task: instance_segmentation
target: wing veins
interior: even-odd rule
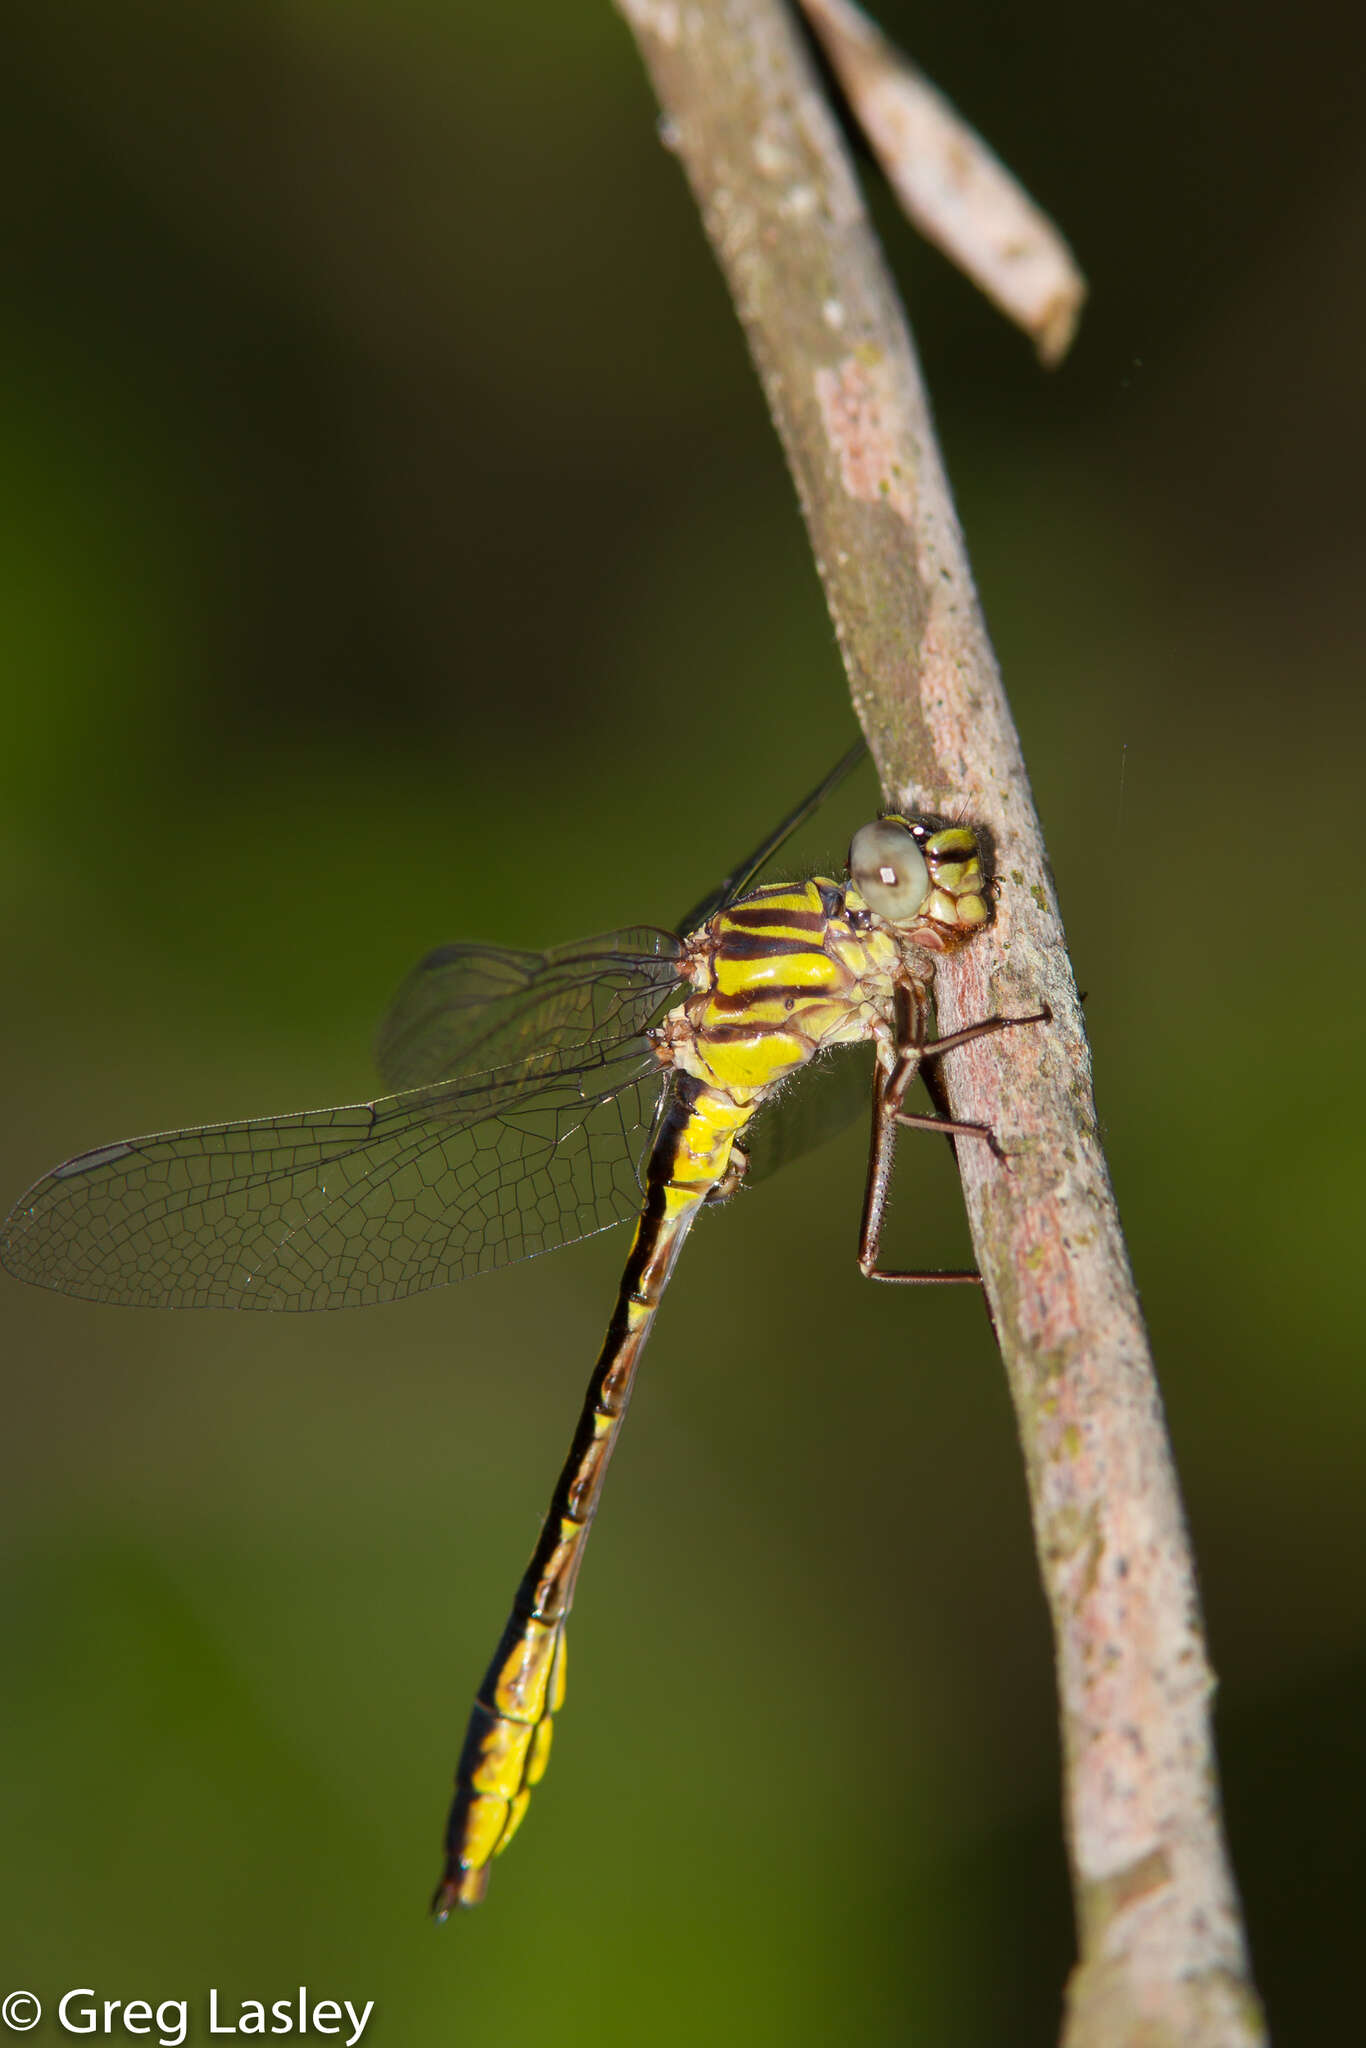
[[[70,1161],[31,1190],[5,1227],[4,1259],[18,1274],[99,1298],[150,1301],[163,1297],[273,1307],[305,1306],[293,1296],[387,1299],[563,1243],[624,1218],[633,1209],[638,1173],[633,1138],[649,1134],[645,1101],[659,1070],[640,1035],[629,1033],[585,1048],[538,1053],[510,1067],[340,1108],[155,1134]],[[594,1112],[610,1112],[597,1133],[591,1128]],[[329,1187],[329,1175],[341,1168],[345,1184]],[[406,1254],[386,1249],[406,1240]]]

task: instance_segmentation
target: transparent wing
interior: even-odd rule
[[[379,1033],[375,1049],[376,1067],[388,1087],[404,1089],[506,1066],[542,1051],[561,1054],[607,1035],[615,1039],[639,1034],[654,1020],[677,985],[679,942],[670,932],[636,926],[541,953],[463,944],[444,945],[426,957],[404,982]]]
[[[868,753],[866,741],[861,737],[819,784],[748,856],[678,922],[678,930],[686,935],[696,931],[718,911],[734,903],[773,858],[790,836],[797,831]]]
[[[762,1180],[800,1156],[834,1138],[859,1118],[867,1119],[871,1108],[873,1063],[871,1046],[840,1047],[817,1059],[808,1071],[798,1075],[758,1112],[742,1140],[748,1159],[746,1184]]]
[[[294,1309],[333,1308],[393,1300],[557,1247],[633,1215],[640,1205],[639,1167],[663,1077],[647,1043],[630,1036],[565,1053],[546,1051],[515,1066],[362,1104],[133,1139],[75,1158],[42,1179],[10,1214],[0,1238],[0,1259],[15,1276],[91,1299],[135,1305]]]

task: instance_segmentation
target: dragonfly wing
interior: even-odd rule
[[[677,985],[679,942],[671,933],[637,926],[541,953],[463,944],[443,946],[424,959],[403,984],[381,1029],[375,1049],[376,1065],[387,1086],[405,1089],[510,1065],[538,1051],[566,1052],[605,1035],[614,1040],[640,1033],[654,1020]]]
[[[640,1202],[639,1170],[663,1076],[650,1047],[634,1036],[592,1047],[589,1056],[548,1052],[511,1067],[362,1104],[133,1139],[77,1157],[41,1180],[11,1213],[0,1236],[0,1259],[15,1276],[90,1299],[134,1305],[316,1310],[390,1301],[555,1248],[635,1214]]]
[[[766,1178],[796,1158],[834,1138],[870,1110],[873,1073],[871,1048],[867,1046],[840,1047],[817,1059],[807,1073],[798,1076],[758,1111],[742,1140],[747,1155],[746,1184]]]
[[[696,931],[718,911],[736,902],[793,833],[798,830],[854,768],[864,759],[868,751],[866,741],[861,737],[819,784],[741,863],[679,921],[678,928],[684,935]]]

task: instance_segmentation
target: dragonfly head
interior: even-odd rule
[[[990,920],[990,909],[976,837],[969,829],[958,827],[936,830],[921,822],[891,814],[859,829],[852,841],[848,860],[851,881],[871,911],[927,949],[942,952],[954,949]]]

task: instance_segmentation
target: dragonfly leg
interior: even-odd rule
[[[1045,1004],[1040,1011],[1019,1016],[995,1016],[965,1027],[958,1031],[932,1040],[923,1041],[919,1049],[919,1058],[924,1059],[938,1058],[948,1051],[971,1041],[1022,1025],[1052,1022],[1052,1010]]]
[[[977,1138],[985,1141],[998,1161],[1003,1164],[1007,1163],[1007,1156],[989,1126],[959,1121],[947,1116],[918,1114],[898,1111],[894,1120],[900,1128],[922,1130],[947,1136]]]
[[[860,1234],[858,1261],[861,1272],[867,1279],[905,1284],[980,1284],[980,1274],[966,1270],[920,1271],[883,1270],[877,1263],[890,1180],[896,1135],[901,1118],[898,1112],[885,1107],[886,1088],[881,1075],[875,1078],[872,1138]],[[947,1128],[935,1118],[916,1119],[911,1127]],[[968,1126],[973,1135],[991,1135]]]
[[[907,1127],[951,1136],[983,1139],[1003,1165],[1006,1157],[993,1131],[986,1126],[962,1122],[942,1115],[928,1116],[905,1112],[901,1106],[908,1088],[924,1062],[971,1041],[1020,1024],[1050,1021],[1049,1008],[1025,1016],[990,1018],[934,1040],[926,1040],[924,1002],[899,989],[897,1015],[899,1049],[890,1071],[875,1073],[872,1134],[859,1246],[859,1269],[868,1279],[903,1284],[981,1284],[980,1273],[963,1270],[936,1271],[882,1270],[877,1264],[898,1129]]]

